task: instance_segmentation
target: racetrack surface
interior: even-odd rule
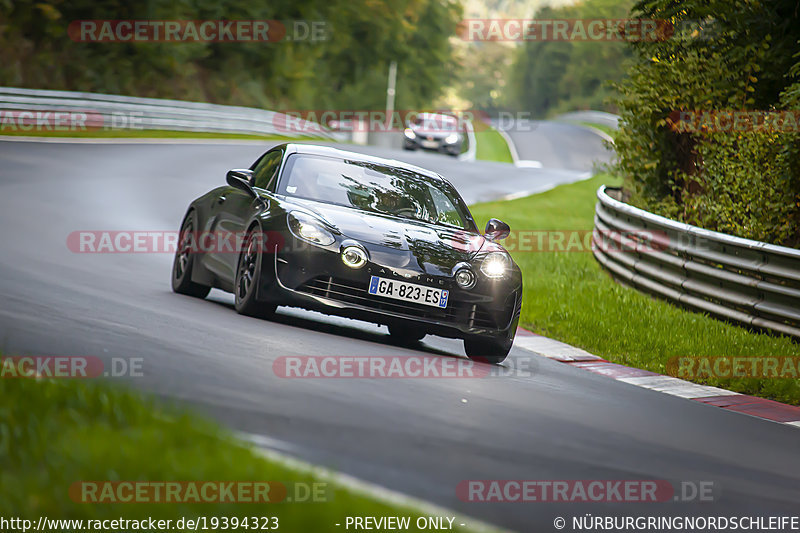
[[[391,344],[385,328],[283,307],[272,321],[236,315],[230,295],[214,290],[206,301],[172,294],[169,282],[172,257],[165,254],[76,254],[66,248],[67,234],[79,230],[176,230],[189,201],[223,182],[225,169],[248,166],[269,144],[65,144],[2,141],[0,145],[0,300],[0,349],[7,355],[81,355],[143,358],[144,378],[132,378],[130,383],[169,398],[184,401],[237,430],[269,437],[281,451],[518,531],[551,531],[554,517],[584,514],[690,514],[695,515],[794,514],[800,497],[800,430],[625,384],[540,357],[515,347],[505,367],[532,367],[532,374],[458,379],[286,379],[275,376],[272,365],[278,357],[290,355],[383,355],[463,358],[461,342],[429,337],[412,349]],[[663,479],[671,481],[715,481],[715,503],[599,504],[467,503],[455,496],[458,482],[470,479]],[[366,152],[389,155],[442,172],[473,202],[580,178],[587,167],[581,162],[564,166],[572,171],[515,168],[511,165],[460,162],[446,156],[362,148]],[[590,135],[581,154],[598,149],[600,138]],[[570,154],[558,151],[553,161],[569,160]]]
[[[518,160],[525,162],[539,162],[544,169],[566,169],[574,171],[589,171],[611,161],[613,153],[606,148],[597,134],[586,128],[573,124],[549,121],[519,120],[506,120],[496,119],[491,122],[493,127],[504,131],[516,148]]]

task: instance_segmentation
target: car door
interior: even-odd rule
[[[214,262],[222,269],[216,274],[228,282],[234,282],[239,255],[239,246],[244,238],[245,226],[257,210],[265,208],[264,203],[253,198],[245,192],[228,186],[217,200],[214,207],[218,210],[215,229],[218,246],[215,252],[219,260]],[[251,183],[258,192],[264,191],[275,175],[282,159],[282,150],[278,149],[268,152],[257,161],[253,168],[253,178]]]

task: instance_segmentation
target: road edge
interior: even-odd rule
[[[550,359],[635,386],[694,401],[796,428],[800,428],[800,406],[794,406],[767,399],[747,395],[715,387],[699,384],[649,371],[610,362],[598,356],[568,344],[536,334],[523,328],[518,328],[514,346]]]
[[[458,525],[472,531],[483,533],[511,533],[511,531],[488,523],[448,508],[433,504],[377,484],[312,463],[301,460],[281,450],[287,448],[283,443],[262,435],[249,433],[237,432],[236,436],[254,446],[254,451],[267,459],[281,464],[294,470],[314,475],[315,478],[325,480],[341,486],[354,492],[386,503],[395,507],[403,507],[418,511],[422,514],[434,516],[457,516],[461,519]]]

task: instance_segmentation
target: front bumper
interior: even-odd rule
[[[444,138],[435,138],[429,139],[423,136],[418,136],[413,139],[404,138],[405,146],[411,148],[419,148],[429,150],[434,150],[442,152],[455,153],[460,153],[461,149],[462,141],[460,140],[455,143],[449,143],[445,142]]]
[[[511,279],[494,281],[484,280],[484,286],[477,285],[470,291],[460,289],[451,278],[427,276],[425,281],[401,278],[396,279],[447,289],[451,292],[445,309],[371,295],[367,291],[370,276],[390,277],[391,269],[371,263],[357,270],[346,267],[341,261],[338,254],[322,249],[308,252],[272,256],[271,275],[262,277],[271,280],[263,285],[262,298],[278,304],[300,307],[380,324],[409,323],[431,334],[447,337],[460,338],[478,336],[502,339],[513,338],[519,318],[521,303],[521,280]]]

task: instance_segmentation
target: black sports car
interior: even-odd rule
[[[493,241],[507,237],[509,226],[493,218],[481,236],[469,211],[454,187],[440,175],[408,164],[309,144],[281,144],[264,153],[249,169],[228,171],[227,186],[219,187],[192,202],[184,218],[172,272],[173,291],[204,298],[213,287],[234,293],[237,312],[257,316],[271,315],[279,305],[300,307],[387,325],[391,335],[402,341],[416,341],[429,334],[463,339],[467,356],[500,363],[510,350],[518,323],[522,297],[521,271],[503,247]]]

